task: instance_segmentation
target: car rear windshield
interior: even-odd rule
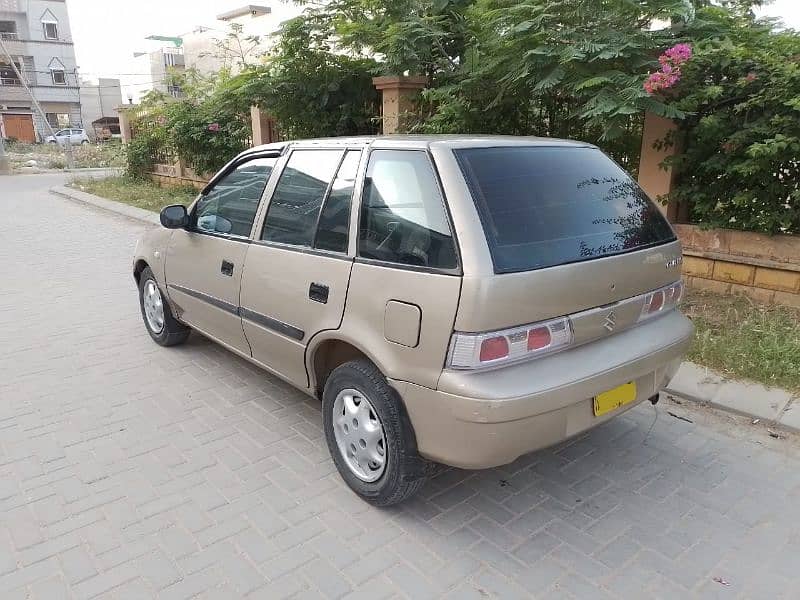
[[[454,151],[471,191],[485,231],[497,273],[525,271],[592,259],[636,250],[674,240],[675,236],[663,215],[627,173],[598,149],[590,147],[524,146],[458,149]]]

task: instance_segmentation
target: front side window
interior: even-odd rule
[[[300,149],[292,153],[280,177],[270,202],[261,238],[262,240],[300,246],[310,247],[313,243],[318,217],[326,194],[342,157],[343,150],[310,150]]]
[[[675,236],[663,215],[625,171],[595,147],[549,147],[521,146],[514,147],[474,148],[454,150],[471,192],[482,222],[497,273],[524,271],[587,260],[640,249],[673,240]]]
[[[194,229],[201,232],[218,233],[244,237],[249,236],[262,194],[278,157],[259,157],[240,164],[216,183],[212,189],[200,198],[193,213],[192,224]]]
[[[56,85],[66,85],[66,76],[64,70],[55,69],[51,71],[53,84]]]
[[[360,257],[404,265],[443,269],[451,269],[457,267],[455,244],[448,221],[443,201],[432,166],[426,152],[403,150],[374,150],[370,156],[360,216],[358,249]]]
[[[52,40],[58,40],[58,27],[57,23],[53,22],[43,22],[44,35],[45,39]]]

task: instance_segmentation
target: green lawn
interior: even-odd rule
[[[152,182],[119,176],[106,178],[76,178],[70,182],[70,186],[98,196],[155,212],[159,212],[164,206],[172,204],[183,204],[187,205],[193,201],[198,192],[193,187],[161,187]]]
[[[800,393],[800,309],[771,305],[761,305],[744,297],[723,296],[707,292],[690,291],[683,305],[684,312],[692,319],[697,329],[696,339],[688,357],[692,361],[709,367],[731,377],[748,379],[770,386],[782,387]]]

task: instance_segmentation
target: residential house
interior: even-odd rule
[[[159,91],[179,99],[184,94],[174,76],[185,70],[185,62],[182,47],[166,47],[150,52],[134,53],[137,60],[136,72],[149,73],[150,81],[143,89],[137,90],[142,96],[149,90]]]
[[[50,134],[46,124],[37,112],[20,78],[19,72],[46,115],[46,119],[54,129],[81,125],[81,107],[75,57],[66,0],[0,0],[0,115],[5,136],[27,141],[40,141]]]
[[[96,83],[88,81],[82,81],[80,85],[80,97],[82,122],[90,138],[95,139],[104,139],[109,136],[119,134],[119,117],[117,109],[123,102],[122,97],[121,83],[119,79],[111,78],[99,78]]]

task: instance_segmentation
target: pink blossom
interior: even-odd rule
[[[692,49],[690,45],[686,44],[677,44],[663,53],[658,59],[660,66],[660,70],[650,74],[643,85],[645,91],[651,95],[660,91],[668,89],[674,86],[680,81],[681,73],[681,66],[692,57]]]
[[[208,126],[208,130],[212,132],[216,132],[220,131],[220,125],[217,123],[213,123]]]

